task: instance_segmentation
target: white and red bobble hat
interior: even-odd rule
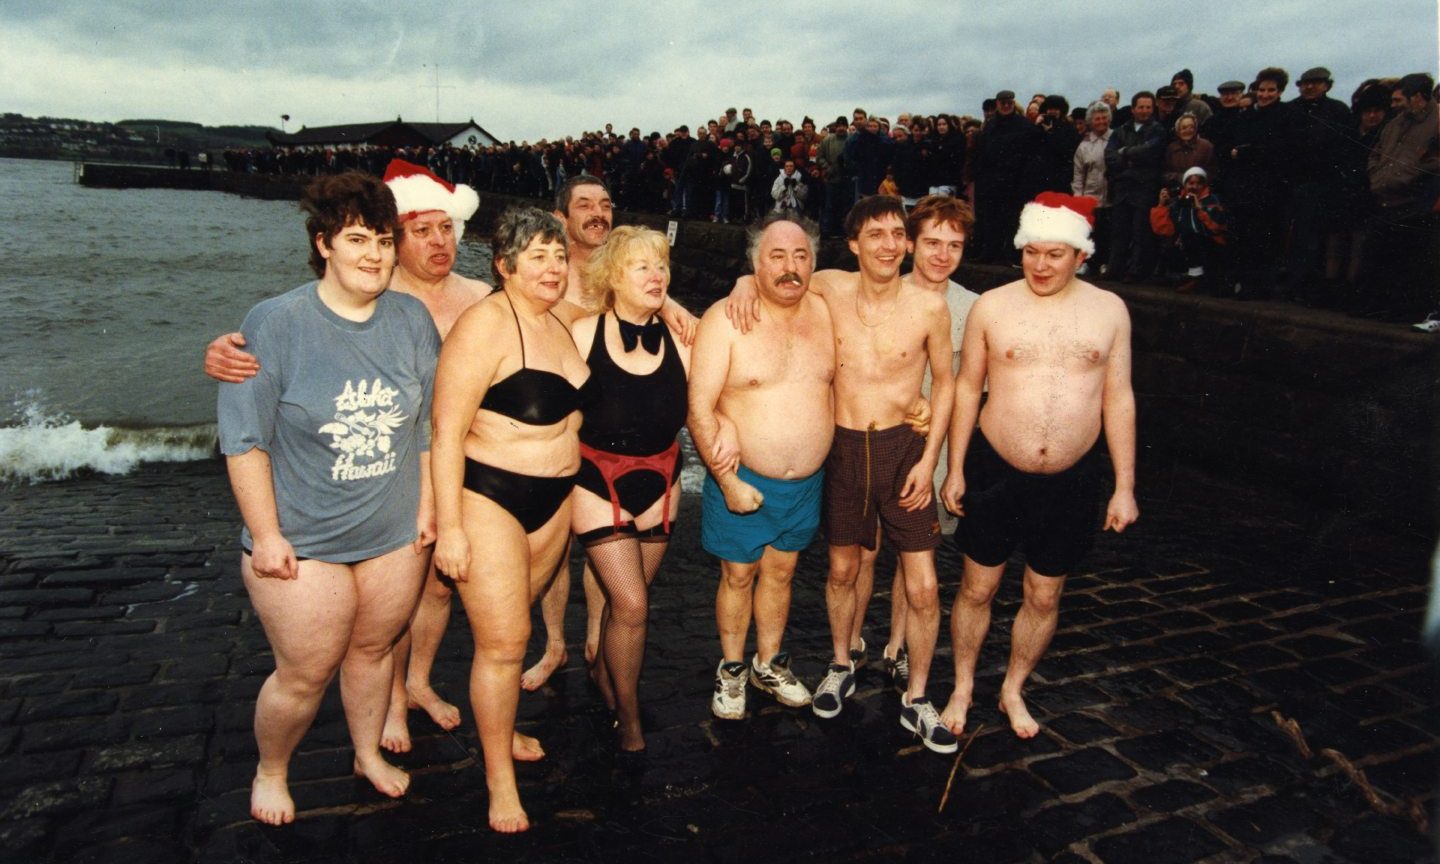
[[[1019,228],[1014,239],[1015,248],[1020,249],[1031,243],[1057,242],[1066,244],[1089,255],[1094,253],[1095,247],[1090,235],[1094,224],[1094,211],[1099,202],[1095,197],[1077,196],[1051,191],[1039,193],[1035,199],[1024,206],[1020,216]]]
[[[403,222],[425,212],[441,211],[452,217],[457,237],[463,235],[464,222],[475,213],[479,205],[479,194],[470,186],[463,184],[453,184],[441,178],[425,167],[398,159],[392,159],[387,168],[383,179],[394,195],[400,220]]]

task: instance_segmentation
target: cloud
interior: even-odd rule
[[[210,123],[277,123],[281,112],[308,126],[396,117],[435,119],[437,65],[441,119],[475,118],[499,136],[538,140],[601,127],[606,122],[663,131],[712,117],[726,107],[749,105],[766,118],[834,117],[859,105],[891,116],[902,110],[978,112],[979,101],[1000,89],[1062,93],[1080,105],[1111,84],[1126,93],[1162,85],[1181,67],[1191,68],[1202,93],[1229,77],[1247,80],[1261,67],[1278,63],[1296,74],[1315,64],[1331,68],[1343,98],[1364,78],[1436,67],[1436,9],[1433,0],[1396,0],[1381,10],[1359,0],[1182,3],[1105,0],[1062,5],[1031,0],[982,5],[897,0],[884,6],[842,4],[801,14],[771,3],[645,2],[614,0],[598,5],[439,0],[401,4],[363,0],[332,4],[271,0],[223,4],[176,4],[157,0],[57,1],[0,0],[0,72],[7,84],[3,110],[104,120],[148,115]]]

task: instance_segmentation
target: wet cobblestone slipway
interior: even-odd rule
[[[419,712],[411,714],[416,747],[399,761],[415,774],[408,798],[391,802],[351,775],[346,731],[333,688],[291,768],[299,819],[286,829],[259,827],[246,813],[256,751],[250,727],[256,691],[273,663],[238,579],[238,520],[220,462],[148,466],[134,474],[0,490],[0,862],[201,862],[764,861],[1370,862],[1427,860],[1438,763],[1436,681],[1419,641],[1429,551],[1423,538],[1322,531],[1304,503],[1220,485],[1175,469],[1141,471],[1142,520],[1124,536],[1105,535],[1065,592],[1059,633],[1027,692],[1043,732],[1031,742],[1017,741],[994,706],[1019,580],[1007,577],[981,664],[972,726],[985,725],[959,761],[927,752],[897,724],[898,699],[874,664],[862,672],[855,701],[830,722],[752,696],[750,717],[735,724],[712,720],[708,705],[718,648],[713,619],[715,565],[698,546],[698,500],[687,495],[677,536],[653,592],[650,646],[640,690],[649,750],[640,760],[618,760],[606,711],[578,662],[583,626],[578,586],[568,621],[571,663],[540,692],[522,697],[520,727],[544,741],[546,759],[519,767],[521,792],[535,827],[517,838],[491,833],[470,707],[459,730],[444,734]],[[813,685],[825,666],[824,548],[819,542],[802,556],[787,643],[802,677]],[[436,669],[437,687],[453,701],[464,702],[470,634],[457,611]],[[944,700],[951,682],[948,633],[942,636],[931,697]],[[948,543],[939,557],[946,610],[957,586],[958,558]],[[1316,548],[1318,535],[1345,536],[1345,548]],[[874,623],[871,654],[877,657],[884,624]],[[885,617],[883,596],[871,608],[872,623]]]

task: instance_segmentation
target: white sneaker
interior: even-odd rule
[[[1440,309],[1431,313],[1423,320],[1412,325],[1416,329],[1422,332],[1431,333],[1440,332]]]
[[[714,694],[712,698],[712,712],[718,719],[733,720],[743,719],[745,712],[747,673],[745,663],[735,661],[726,663],[723,659],[717,667]]]
[[[789,707],[803,707],[811,704],[811,694],[807,687],[797,679],[790,667],[790,658],[787,652],[779,652],[767,663],[762,663],[756,655],[753,659],[749,674],[749,681],[753,686],[774,696],[780,703]]]

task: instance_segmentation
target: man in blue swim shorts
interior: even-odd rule
[[[744,718],[747,681],[791,708],[810,705],[811,694],[790,669],[788,654],[780,650],[790,606],[791,582],[799,554],[818,530],[825,459],[833,436],[834,412],[831,386],[835,371],[833,329],[825,301],[807,291],[819,235],[814,223],[784,214],[772,214],[751,230],[748,252],[755,271],[760,307],[760,321],[745,333],[730,326],[722,300],[710,308],[701,320],[692,352],[688,424],[698,450],[711,472],[705,483],[702,516],[702,546],[721,560],[721,574],[715,609],[723,657],[717,667],[712,712],[720,719]],[[747,665],[744,652],[753,617],[757,650]]]

